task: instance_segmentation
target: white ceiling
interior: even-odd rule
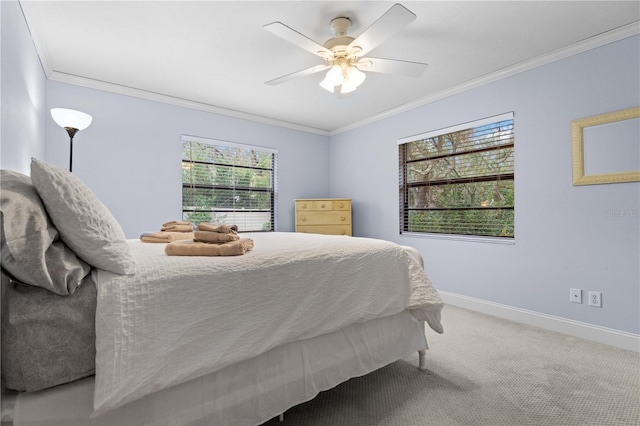
[[[350,35],[357,36],[388,10],[395,2],[380,1],[41,1],[21,0],[23,11],[48,78],[272,123],[322,134],[334,134],[449,94],[596,46],[639,33],[640,1],[403,1],[403,5],[417,15],[417,19],[371,52],[370,56],[428,63],[427,71],[418,78],[371,73],[359,89],[341,100],[318,85],[324,73],[304,77],[276,86],[263,84],[268,80],[322,63],[322,59],[264,30],[264,24],[280,21],[321,44],[333,35],[328,23],[335,17],[347,16],[353,23]]]

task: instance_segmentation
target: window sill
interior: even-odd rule
[[[450,240],[455,241],[463,241],[479,243],[501,244],[506,245],[515,245],[515,238],[503,238],[497,237],[475,236],[465,235],[443,234],[426,233],[404,232],[399,235],[403,237]]]

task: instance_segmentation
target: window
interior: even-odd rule
[[[240,232],[271,231],[276,230],[277,182],[276,178],[277,168],[277,151],[272,149],[212,140],[188,136],[182,136],[182,202],[183,220],[189,220],[195,223],[210,222],[218,224],[237,225]]]
[[[400,200],[400,233],[423,233],[497,237],[514,239],[514,131],[513,112],[498,116],[405,138],[399,140]]]

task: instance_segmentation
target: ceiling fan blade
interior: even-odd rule
[[[358,55],[362,56],[376,47],[384,41],[394,35],[411,22],[416,19],[416,15],[400,4],[395,4],[383,15],[359,36],[349,44],[348,48],[360,47],[362,51]]]
[[[289,27],[280,22],[274,22],[263,26],[264,29],[299,47],[312,53],[324,57],[332,57],[332,52],[320,44],[310,39],[304,35]]]
[[[424,72],[428,65],[429,64],[423,63],[406,61],[387,59],[366,57],[361,59],[356,63],[356,67],[360,70],[380,73],[395,74],[413,77],[419,77]]]
[[[280,77],[266,82],[264,83],[266,84],[274,86],[291,80],[296,78],[305,76],[313,74],[330,68],[330,65],[322,64],[324,65],[319,65],[289,74]]]

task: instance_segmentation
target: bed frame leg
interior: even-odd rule
[[[426,350],[420,350],[419,352],[418,350],[419,358],[419,364],[418,369],[421,371],[425,371],[427,370],[426,361]]]
[[[280,413],[278,417],[279,421],[279,422],[283,422],[284,420],[284,413],[281,413],[281,415]]]

